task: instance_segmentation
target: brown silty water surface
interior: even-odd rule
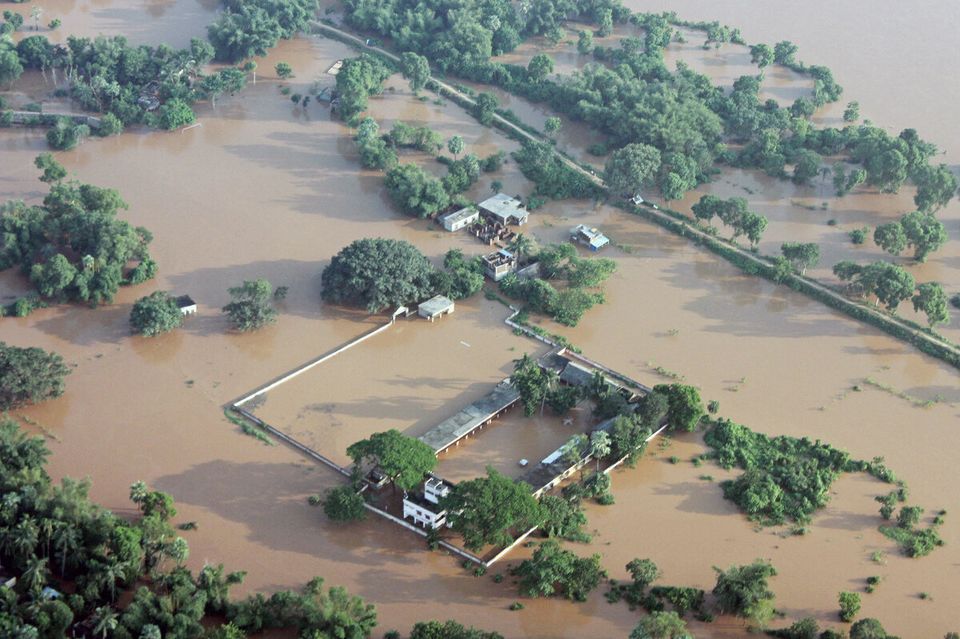
[[[187,47],[193,37],[206,38],[206,25],[211,22],[220,5],[214,0],[130,0],[123,2],[112,0],[43,0],[39,2],[5,5],[5,9],[20,13],[25,19],[20,31],[15,35],[17,39],[37,34],[45,36],[53,42],[65,43],[68,36],[94,37],[100,35],[109,36],[122,35],[133,45],[165,43],[174,47]],[[41,15],[38,21],[33,21],[32,12],[34,6],[40,6]],[[49,29],[49,22],[58,18],[63,24],[56,29]]]
[[[351,527],[333,526],[305,498],[341,481],[282,446],[268,447],[240,434],[221,416],[222,405],[261,383],[372,328],[382,320],[318,304],[319,272],[338,248],[361,236],[409,239],[435,261],[453,246],[475,255],[485,247],[393,211],[376,172],[359,170],[349,131],[316,104],[303,111],[278,94],[278,83],[267,70],[243,94],[200,109],[201,126],[182,133],[130,132],[57,155],[73,175],[95,184],[118,187],[131,206],[124,218],[152,229],[161,276],[154,282],[121,292],[115,304],[95,309],[62,306],[1,322],[0,335],[8,343],[54,349],[76,366],[64,397],[23,411],[50,440],[53,476],[90,476],[95,500],[126,513],[128,485],[139,478],[176,496],[181,519],[199,521],[199,530],[189,533],[192,567],[209,560],[250,571],[241,593],[298,586],[317,574],[378,604],[382,629],[407,629],[415,620],[452,617],[514,637],[626,636],[638,617],[623,605],[609,606],[598,591],[586,604],[525,600],[525,611],[506,610],[518,597],[512,585],[474,577],[449,557],[424,551],[421,540],[374,520]],[[830,311],[815,301],[754,278],[637,218],[586,202],[549,203],[525,230],[543,241],[563,241],[568,227],[581,222],[598,225],[621,247],[608,250],[619,269],[606,286],[607,303],[589,312],[578,329],[558,328],[591,357],[640,380],[653,382],[657,365],[676,372],[721,402],[721,413],[762,432],[819,437],[864,459],[881,454],[911,488],[911,503],[955,512],[958,480],[951,454],[960,444],[956,371],[891,338]],[[885,576],[877,593],[864,596],[862,616],[875,616],[901,637],[938,636],[955,629],[960,537],[951,514],[941,532],[948,544],[925,559],[907,560],[875,528],[880,521],[872,497],[888,487],[856,474],[836,482],[834,498],[802,538],[755,531],[721,495],[717,482],[728,475],[711,465],[667,464],[670,454],[686,460],[704,450],[697,436],[685,436],[613,477],[617,505],[587,507],[595,543],[573,549],[581,555],[599,551],[612,577],[625,578],[624,564],[634,557],[652,557],[664,570],[666,583],[712,587],[715,566],[769,557],[781,573],[772,583],[787,621],[807,615],[835,624],[837,591],[861,590],[868,574]],[[751,11],[746,3],[711,6],[723,20],[743,28],[747,41],[790,39],[801,45],[801,59],[828,64],[866,114],[898,130],[911,125],[954,155],[952,86],[939,87],[955,51],[938,32],[947,20],[913,23],[915,11],[893,7],[856,14],[845,4],[827,30],[815,8],[796,15]],[[481,374],[467,375],[448,339],[424,342],[460,387],[418,386],[419,369],[391,381],[379,370],[403,366],[386,360],[399,333],[387,332],[358,347],[362,375],[384,355],[375,373],[390,392],[366,397],[380,403],[381,413],[362,415],[368,428],[399,423],[386,398],[415,397],[427,415],[445,417],[468,403],[472,387],[493,382],[521,352],[537,348],[510,335],[501,304],[476,299],[439,324],[418,323],[414,331],[429,336],[462,329],[475,334],[469,351],[485,350]],[[448,105],[414,102],[401,83],[370,104],[375,118],[436,122],[446,136],[457,131],[481,155],[513,145]],[[226,288],[256,276],[291,288],[277,325],[249,335],[230,334],[218,310],[227,301]],[[938,97],[909,104],[887,99],[887,84],[860,55],[900,41],[890,31],[899,20],[929,34],[913,54],[929,56],[920,72],[899,73],[901,89]],[[149,340],[130,336],[126,321],[132,301],[156,289],[192,294],[201,311],[176,333]],[[37,200],[43,195],[31,159],[46,147],[40,131],[0,131],[3,173],[0,196]],[[348,48],[328,41],[303,38],[281,44],[259,68],[287,60],[298,75],[289,85],[300,93]],[[470,195],[489,194],[489,179],[501,179],[510,193],[530,191],[510,162],[501,175],[484,176]],[[921,398],[945,397],[927,410],[863,384],[867,376]],[[520,414],[514,411],[449,458],[490,442]],[[697,636],[741,636],[740,622],[693,627]],[[828,47],[846,22],[859,47]],[[24,288],[8,272],[0,282],[7,296]],[[889,553],[883,567],[868,561],[874,549]],[[949,258],[950,244],[925,269]],[[678,7],[686,18],[711,17]],[[942,15],[956,15],[953,7],[940,4]]]

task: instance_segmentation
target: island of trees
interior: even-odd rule
[[[41,205],[29,206],[20,201],[7,202],[0,209],[0,231],[3,243],[0,247],[0,270],[16,266],[29,277],[36,290],[36,296],[21,298],[6,308],[6,312],[20,316],[28,314],[34,307],[48,302],[77,301],[94,305],[112,301],[120,285],[141,283],[154,276],[157,268],[147,249],[152,237],[147,228],[135,227],[117,217],[118,211],[128,208],[117,191],[65,179],[67,172],[46,153],[37,158],[36,165],[44,171],[40,179],[50,185]]]

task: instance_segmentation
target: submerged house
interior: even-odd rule
[[[591,250],[596,251],[609,244],[609,239],[596,228],[589,227],[583,224],[580,224],[570,230],[570,241],[588,246]]]
[[[447,297],[441,295],[437,295],[432,298],[418,305],[418,314],[432,322],[433,320],[441,317],[446,314],[452,314],[455,309],[455,303]]]
[[[440,499],[448,494],[452,488],[452,484],[431,474],[424,483],[422,492],[404,494],[403,503],[403,519],[411,518],[415,524],[432,529],[441,528],[446,522],[446,510],[440,508],[439,503]]]
[[[474,206],[469,206],[443,216],[440,220],[446,231],[454,232],[475,223],[479,220],[479,212]]]
[[[514,254],[505,249],[501,249],[493,253],[483,256],[482,259],[484,274],[495,282],[499,281],[508,274],[517,270],[518,262]]]
[[[519,200],[498,192],[497,194],[478,204],[480,214],[492,222],[497,222],[504,226],[511,225],[523,225],[528,221],[529,212]]]
[[[188,295],[181,295],[176,298],[176,303],[182,315],[185,316],[192,315],[197,313],[197,303]]]

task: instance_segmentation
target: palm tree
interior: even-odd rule
[[[544,390],[541,402],[540,414],[543,415],[544,407],[546,399],[550,392],[554,390],[559,382],[559,376],[557,372],[552,369],[541,369]]]
[[[12,540],[9,542],[17,564],[22,565],[33,555],[38,542],[38,528],[31,516],[27,515],[14,527]]]
[[[93,630],[94,634],[99,634],[102,639],[106,639],[107,633],[116,630],[118,623],[118,615],[110,606],[100,606],[94,612],[94,616],[95,624]]]
[[[53,535],[57,527],[61,525],[60,520],[47,517],[41,517],[39,521],[38,530],[44,546],[44,556],[50,556],[50,548]]]
[[[92,568],[90,577],[101,591],[106,588],[110,593],[110,601],[113,602],[116,598],[116,591],[117,581],[122,582],[126,577],[128,567],[125,563],[113,561],[96,562]]]
[[[522,233],[518,233],[509,245],[510,250],[512,250],[517,257],[518,265],[523,263],[523,256],[532,254],[535,249],[535,241],[528,236]]]
[[[19,580],[25,591],[31,593],[35,596],[39,595],[47,581],[47,558],[42,559],[32,556],[26,561],[26,567]]]
[[[71,556],[80,549],[80,535],[78,529],[71,525],[64,523],[54,531],[54,542],[55,556],[59,556],[61,567],[60,576],[65,576],[67,563]]]
[[[177,567],[180,567],[186,560],[189,556],[189,547],[185,539],[181,537],[177,537],[165,548],[165,553],[171,558],[175,560]]]
[[[142,509],[142,505],[146,499],[149,493],[149,490],[146,484],[141,480],[133,483],[130,488],[130,500],[136,504]]]
[[[611,440],[608,432],[601,430],[597,430],[592,433],[590,437],[590,450],[591,454],[597,461],[597,471],[599,474],[600,468],[600,459],[610,454],[611,450]]]

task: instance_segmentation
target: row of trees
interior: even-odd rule
[[[148,230],[117,219],[117,211],[128,208],[117,191],[71,181],[64,181],[67,172],[46,153],[36,159],[36,166],[44,171],[41,179],[51,187],[41,206],[28,206],[21,201],[6,202],[0,209],[0,270],[17,266],[29,277],[39,295],[52,301],[80,301],[95,305],[112,300],[120,285],[141,283],[154,276],[157,267],[146,248],[153,237]],[[137,264],[132,270],[126,270],[131,261]]]
[[[114,134],[124,126],[138,121],[162,128],[175,128],[193,121],[194,116],[190,105],[201,99],[215,100],[223,92],[233,93],[243,88],[247,75],[244,70],[231,67],[221,69],[209,75],[203,75],[201,69],[214,58],[214,49],[208,41],[194,38],[188,48],[176,50],[166,46],[132,46],[122,36],[108,37],[102,36],[92,39],[69,36],[65,45],[54,45],[45,36],[35,35],[22,39],[16,46],[15,54],[21,69],[36,69],[46,74],[49,70],[56,82],[60,72],[70,84],[72,97],[85,109],[106,114],[99,134]],[[53,148],[68,148],[77,131],[66,129],[50,141]],[[162,104],[156,112],[149,112],[139,97],[147,90],[158,97]],[[10,80],[20,76],[18,71]]]
[[[914,259],[918,262],[924,262],[929,254],[939,249],[948,239],[944,224],[931,214],[920,211],[915,211],[904,215],[901,219],[877,226],[873,236],[874,242],[885,251],[893,255],[898,255],[908,248],[912,248],[914,252]]]
[[[632,607],[644,607],[649,614],[643,618],[631,635],[631,639],[679,639],[689,636],[684,618],[688,612],[694,612],[701,620],[712,621],[714,616],[705,609],[705,593],[701,589],[666,586],[649,587],[663,575],[651,559],[635,559],[625,565],[632,582],[624,584],[614,584],[608,596],[609,601],[625,600]],[[732,566],[725,570],[714,567],[717,577],[712,593],[714,597],[714,608],[717,613],[743,617],[762,629],[773,617],[775,595],[769,587],[769,579],[777,575],[777,571],[769,562],[759,559],[750,564]],[[665,610],[664,602],[672,606],[673,610]]]
[[[704,195],[692,208],[692,212],[697,219],[709,225],[712,219],[716,217],[733,230],[732,240],[745,235],[754,247],[759,243],[768,223],[768,218],[749,210],[747,200],[741,197],[733,197],[725,200],[712,195]]]
[[[949,321],[948,302],[947,296],[940,284],[935,282],[917,284],[913,276],[901,266],[880,260],[866,265],[862,265],[849,261],[842,261],[833,266],[833,272],[839,279],[847,283],[847,290],[852,294],[875,297],[878,304],[882,303],[889,310],[894,312],[904,300],[911,299],[915,311],[925,313],[931,326]]]
[[[527,36],[545,35],[559,42],[563,33],[561,26],[569,17],[580,16],[612,25],[612,21],[623,22],[630,14],[618,1],[556,0],[529,4],[518,7],[505,0],[486,2],[471,1],[452,12],[440,1],[416,2],[412,0],[396,0],[389,2],[365,0],[348,0],[345,4],[347,23],[361,31],[374,32],[391,39],[399,51],[416,53],[429,58],[437,68],[447,73],[468,74],[474,69],[486,65],[491,56],[511,51]]]

